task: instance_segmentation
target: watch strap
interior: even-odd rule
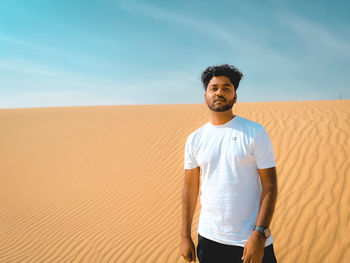
[[[264,227],[256,225],[254,229],[255,230],[259,232],[266,238],[267,238],[265,234],[265,230],[269,227]]]

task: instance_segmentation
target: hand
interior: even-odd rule
[[[192,261],[196,262],[196,258],[195,247],[191,237],[187,237],[185,238],[181,238],[181,241],[180,252],[184,259],[188,262],[192,262]]]
[[[243,262],[244,263],[261,263],[263,258],[266,239],[257,231],[253,231],[253,233],[246,243],[244,249],[242,258]]]

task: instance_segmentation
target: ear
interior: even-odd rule
[[[237,101],[237,93],[235,93],[234,100],[234,105]]]
[[[204,101],[207,106],[206,92],[204,94]]]

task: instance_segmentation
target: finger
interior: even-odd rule
[[[191,262],[191,258],[187,256],[183,256],[183,257],[187,262]]]
[[[241,259],[244,260],[244,259],[246,252],[246,248],[244,246],[243,254]]]
[[[248,255],[244,255],[243,262],[244,263],[252,263],[251,257]]]
[[[192,258],[195,263],[196,261],[196,253],[194,248],[192,248]]]
[[[195,261],[195,257],[193,253],[191,253],[191,262]]]

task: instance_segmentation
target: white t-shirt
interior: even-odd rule
[[[202,236],[222,244],[244,246],[254,230],[259,209],[262,187],[257,168],[262,169],[275,167],[275,163],[272,143],[264,127],[257,123],[235,115],[232,120],[222,125],[214,125],[209,122],[188,136],[185,149],[185,169],[192,169],[199,166],[202,171],[201,202],[202,206],[198,228],[198,233]],[[273,241],[272,236],[266,240],[265,246],[270,245]]]

